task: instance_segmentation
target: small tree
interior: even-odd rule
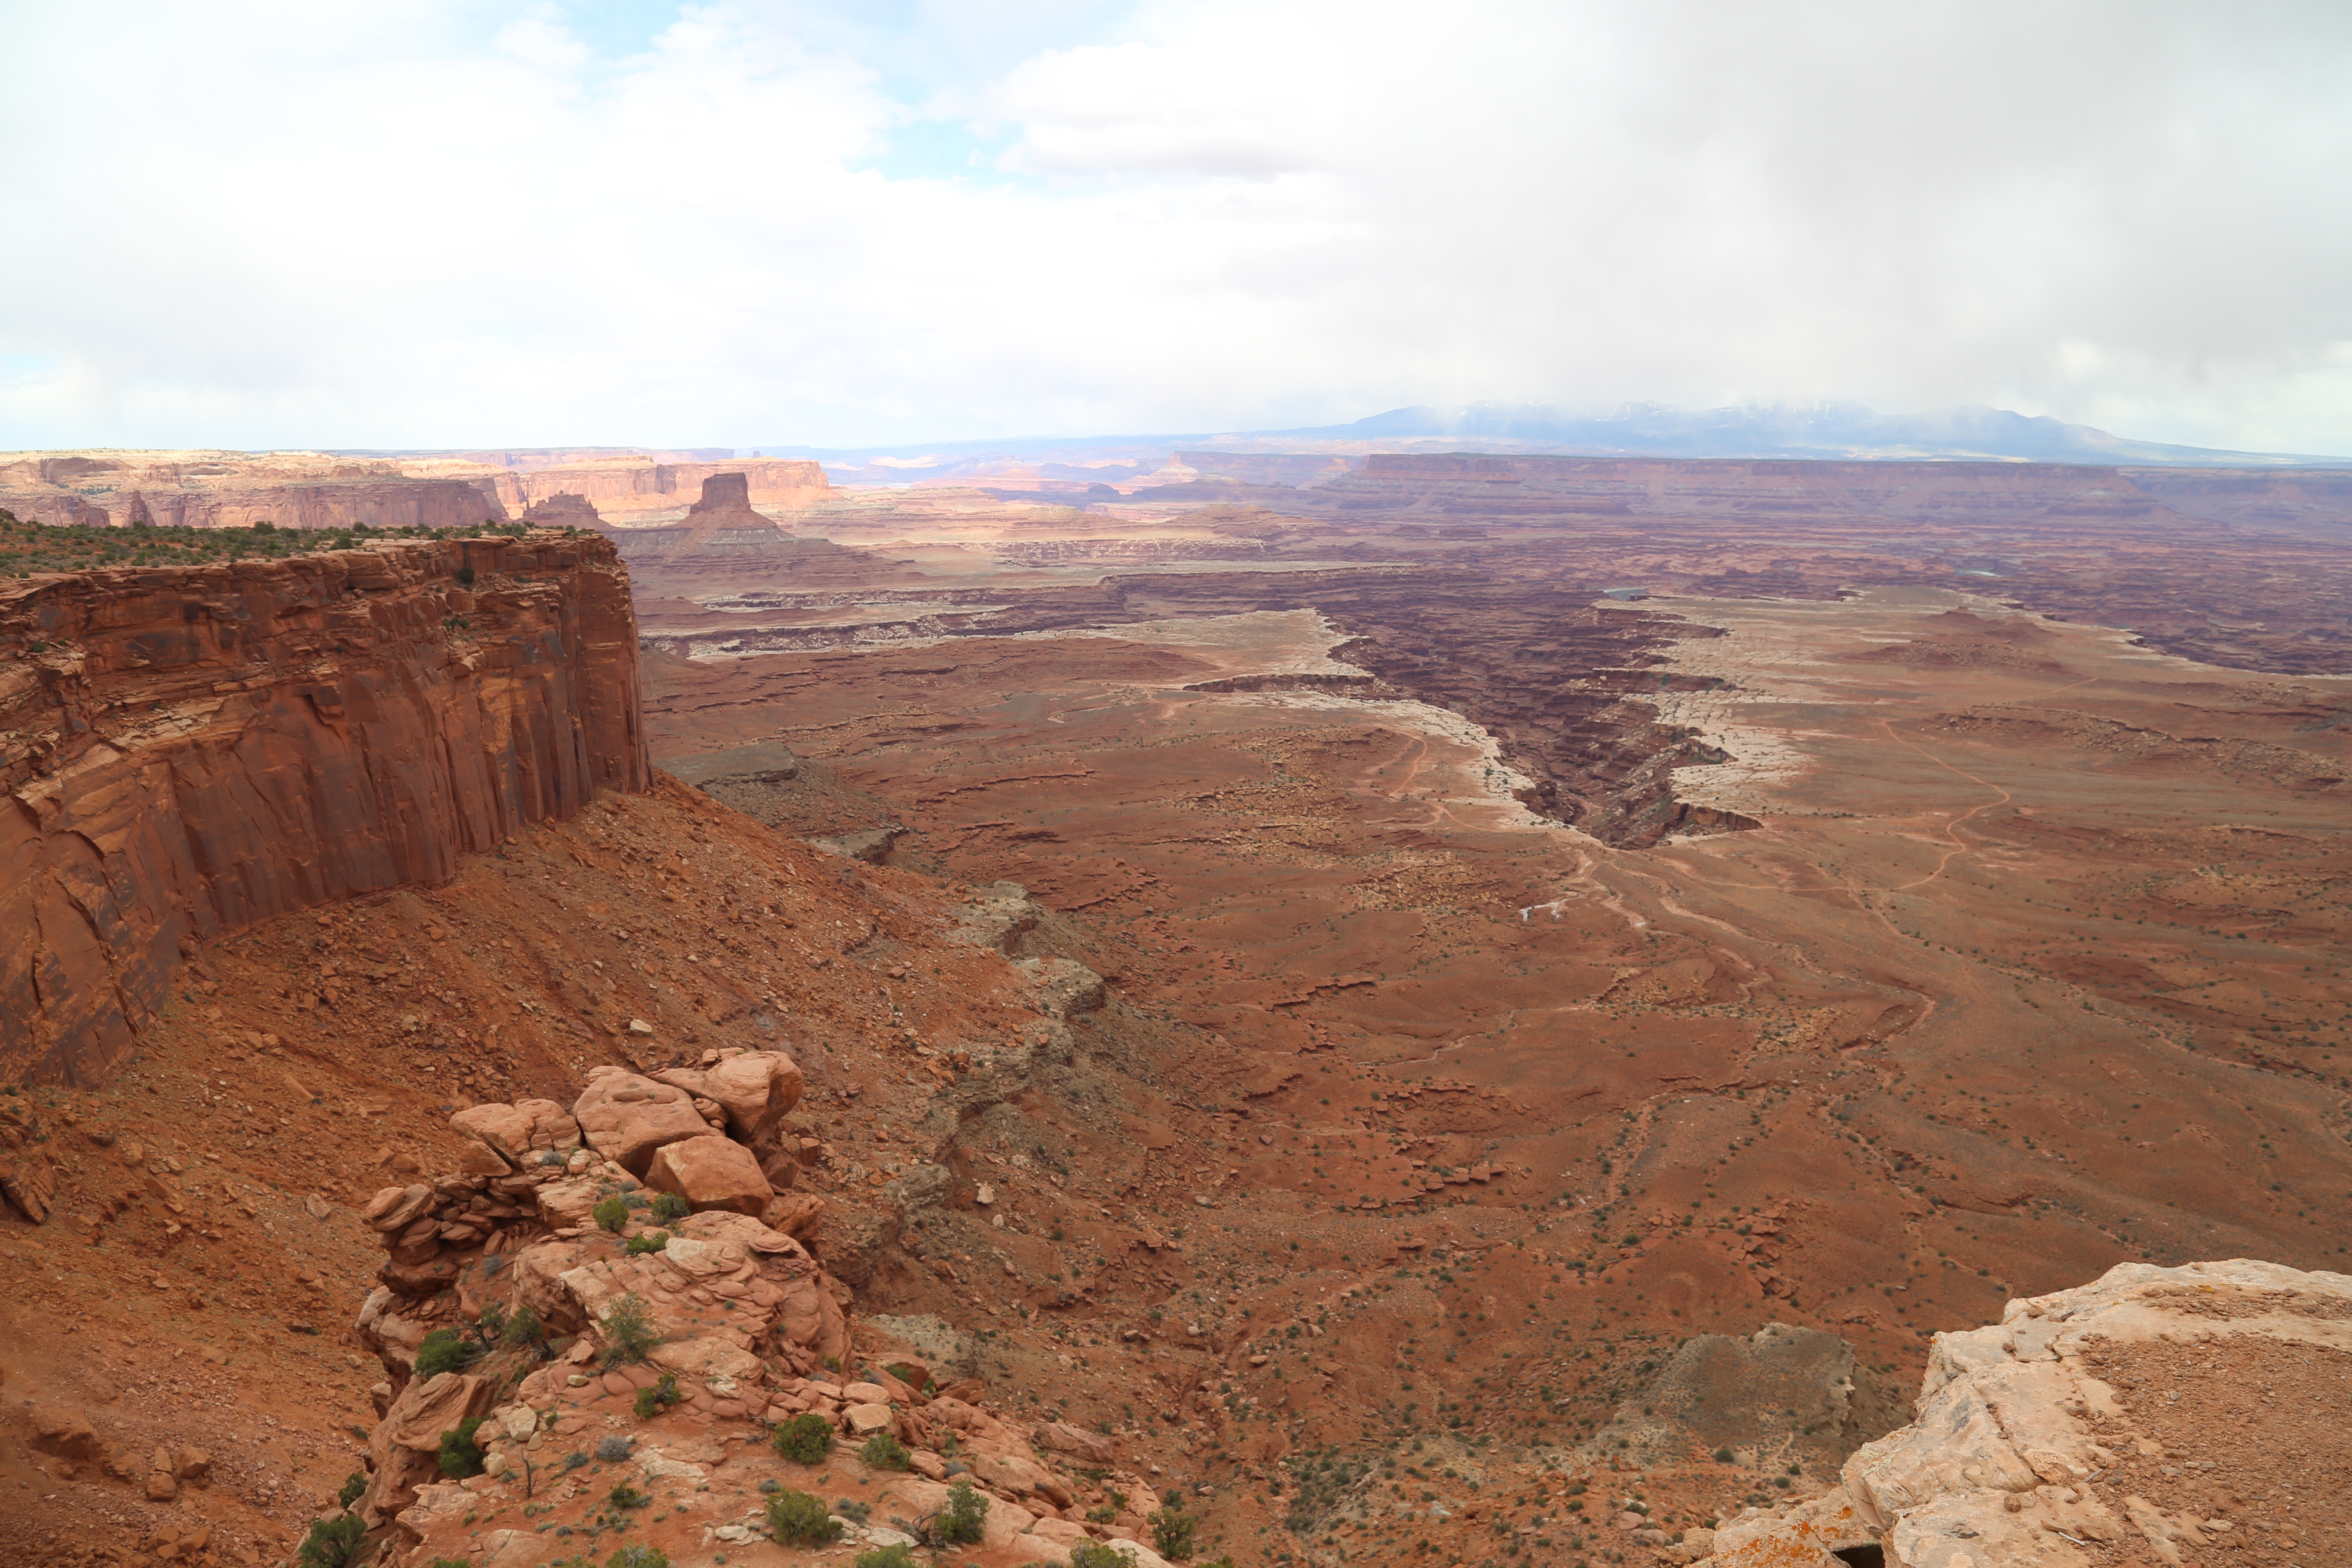
[[[626,1292],[610,1304],[602,1315],[601,1327],[609,1345],[605,1358],[608,1365],[624,1362],[642,1363],[659,1341],[647,1303],[635,1292]]]
[[[500,1342],[509,1348],[534,1347],[544,1355],[546,1350],[543,1327],[534,1309],[527,1302],[519,1306],[506,1320],[499,1335]]]
[[[296,1556],[299,1568],[346,1568],[358,1551],[365,1532],[365,1522],[356,1515],[346,1513],[333,1519],[314,1521]]]
[[[968,1479],[960,1478],[950,1486],[946,1504],[939,1515],[935,1529],[941,1541],[948,1545],[977,1543],[983,1534],[985,1517],[989,1508],[989,1499],[975,1489]]]
[[[869,1466],[892,1470],[903,1471],[910,1467],[909,1450],[889,1431],[877,1431],[869,1437],[860,1449],[860,1459]]]
[[[780,1544],[788,1543],[808,1545],[830,1543],[839,1538],[843,1526],[831,1517],[824,1502],[814,1495],[789,1489],[771,1499],[766,1509],[767,1521],[774,1540]]]
[[[1109,1545],[1089,1540],[1072,1543],[1068,1552],[1068,1568],[1131,1568],[1129,1561]]]
[[[416,1356],[415,1371],[418,1379],[429,1378],[441,1373],[460,1371],[474,1359],[475,1350],[457,1330],[439,1328],[427,1333],[420,1344]]]
[[[617,1235],[625,1228],[630,1211],[622,1196],[616,1193],[608,1195],[594,1205],[592,1215],[595,1223],[604,1230]]]
[[[823,1416],[811,1412],[793,1416],[774,1427],[771,1437],[772,1447],[781,1457],[797,1463],[812,1465],[823,1462],[832,1445],[834,1435],[833,1424]]]
[[[649,1213],[657,1223],[669,1224],[683,1220],[692,1212],[685,1197],[674,1193],[664,1192],[656,1194],[652,1201]]]
[[[368,1481],[366,1474],[355,1472],[349,1476],[337,1493],[339,1504],[348,1510],[367,1490]]]
[[[1200,1521],[1197,1516],[1185,1513],[1176,1508],[1164,1508],[1150,1515],[1149,1521],[1156,1550],[1160,1556],[1171,1562],[1187,1562],[1194,1552],[1194,1534]]]
[[[439,1445],[438,1466],[443,1475],[453,1479],[462,1479],[481,1473],[483,1467],[483,1454],[474,1439],[476,1432],[484,1424],[485,1416],[469,1416],[461,1419],[457,1428],[442,1433]]]
[[[626,1252],[633,1257],[662,1252],[669,1245],[670,1236],[665,1231],[657,1229],[645,1232],[627,1239]]]

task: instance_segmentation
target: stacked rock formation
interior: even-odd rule
[[[1864,1446],[1844,1463],[1840,1487],[1789,1510],[1750,1512],[1717,1529],[1696,1556],[1717,1568],[1823,1568],[1868,1560],[1907,1568],[2081,1568],[2114,1562],[2201,1563],[2211,1550],[2252,1553],[2249,1561],[2314,1563],[2352,1561],[2352,1527],[2341,1507],[2352,1478],[2352,1277],[2237,1259],[2170,1268],[2123,1263],[2089,1285],[2009,1303],[2000,1324],[1935,1337],[1914,1424]]]
[[[646,1188],[677,1195],[692,1214],[715,1209],[805,1233],[823,1212],[822,1199],[776,1190],[791,1186],[803,1153],[796,1139],[786,1148],[778,1142],[779,1125],[801,1096],[799,1068],[782,1052],[711,1051],[697,1066],[666,1068],[649,1077],[610,1066],[594,1069],[572,1108],[546,1100],[478,1105],[456,1112],[449,1124],[467,1140],[458,1170],[426,1181],[379,1190],[362,1213],[390,1255],[378,1275],[382,1287],[394,1297],[426,1298],[449,1288],[470,1264],[589,1225],[597,1203],[616,1195],[632,1210],[644,1205]]]
[[[556,1439],[620,1425],[623,1411],[690,1430],[743,1423],[750,1436],[768,1424],[815,1414],[852,1445],[887,1433],[909,1451],[894,1489],[904,1505],[936,1513],[960,1478],[992,1495],[985,1545],[1008,1549],[1016,1562],[1061,1563],[1078,1541],[1114,1542],[1137,1568],[1164,1568],[1141,1542],[1145,1512],[1104,1502],[1150,1494],[1140,1477],[1107,1490],[1058,1467],[1075,1463],[1097,1474],[1116,1460],[1110,1439],[1062,1423],[1023,1424],[982,1404],[976,1381],[939,1387],[919,1355],[854,1353],[847,1285],[827,1274],[802,1240],[822,1213],[822,1201],[790,1189],[808,1148],[781,1126],[801,1095],[802,1073],[783,1053],[727,1050],[648,1074],[600,1067],[570,1107],[544,1099],[470,1107],[450,1120],[467,1142],[457,1172],[377,1193],[363,1213],[390,1254],[356,1326],[387,1371],[373,1393],[381,1419],[370,1438],[369,1487],[355,1509],[372,1527],[393,1523],[428,1558],[479,1513],[524,1496],[551,1510],[542,1463],[561,1457]],[[703,1440],[631,1453],[647,1485],[699,1480],[722,1449]],[[479,1415],[482,1474],[439,1480],[443,1438]],[[448,1331],[476,1351],[459,1369],[417,1363],[434,1331]],[[486,1563],[540,1563],[543,1537],[506,1531]],[[702,1545],[723,1548],[755,1539],[756,1522],[714,1523]]]

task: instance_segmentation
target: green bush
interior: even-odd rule
[[[629,1238],[625,1244],[628,1255],[638,1256],[660,1252],[667,1247],[670,1237],[667,1232],[656,1229],[641,1233]]]
[[[608,1345],[605,1360],[608,1365],[624,1362],[642,1363],[659,1341],[647,1303],[634,1291],[622,1295],[605,1310],[600,1323]]]
[[[843,1526],[829,1516],[829,1511],[820,1499],[809,1493],[787,1490],[771,1499],[766,1509],[767,1522],[777,1543],[824,1544],[838,1540]]]
[[[663,1373],[657,1384],[638,1390],[635,1401],[635,1412],[639,1420],[650,1419],[680,1400],[674,1374]]]
[[[429,1378],[444,1372],[462,1371],[474,1357],[475,1352],[459,1331],[453,1329],[434,1330],[425,1335],[416,1353],[415,1374],[421,1379]]]
[[[354,1473],[349,1476],[337,1493],[339,1504],[348,1510],[366,1490],[369,1482],[364,1473]]]
[[[346,1568],[358,1552],[365,1531],[364,1522],[357,1516],[347,1513],[332,1519],[313,1521],[295,1559],[299,1568]]]
[[[613,1487],[607,1496],[607,1502],[614,1508],[625,1510],[647,1505],[652,1500],[650,1496],[625,1480]]]
[[[502,1343],[509,1348],[539,1344],[544,1338],[543,1327],[535,1310],[527,1303],[518,1307],[506,1320],[498,1336]]]
[[[1093,1541],[1083,1541],[1071,1544],[1068,1552],[1068,1568],[1130,1568],[1128,1560],[1109,1545]]]
[[[859,1553],[853,1559],[854,1568],[924,1568],[907,1545],[893,1544],[882,1548]]]
[[[772,1447],[781,1457],[797,1463],[812,1465],[823,1462],[832,1445],[835,1431],[832,1423],[823,1415],[808,1413],[796,1415],[774,1427],[771,1436]]]
[[[1194,1551],[1194,1534],[1200,1521],[1197,1516],[1185,1513],[1174,1508],[1164,1508],[1150,1515],[1149,1521],[1155,1549],[1160,1556],[1171,1562],[1188,1562]]]
[[[443,1476],[455,1479],[462,1479],[481,1473],[483,1467],[483,1454],[474,1440],[475,1434],[487,1418],[481,1415],[462,1418],[457,1428],[446,1431],[441,1435],[438,1456],[438,1466]]]
[[[984,1519],[989,1508],[990,1500],[975,1489],[968,1479],[959,1479],[950,1486],[946,1504],[938,1520],[936,1529],[940,1540],[949,1544],[975,1543],[982,1538]]]
[[[639,1542],[619,1547],[607,1560],[605,1568],[670,1568],[670,1561],[667,1554],[653,1547]]]
[[[877,1431],[861,1447],[859,1458],[867,1465],[886,1469],[904,1471],[910,1467],[909,1450],[889,1431]]]
[[[629,1210],[623,1198],[617,1193],[602,1199],[592,1210],[592,1216],[596,1224],[606,1231],[616,1234],[622,1231],[628,1218]]]
[[[658,1194],[653,1198],[649,1212],[657,1223],[668,1224],[682,1220],[692,1212],[686,1199],[679,1194],[665,1192]]]

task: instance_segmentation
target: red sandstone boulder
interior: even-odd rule
[[[758,1217],[775,1195],[751,1150],[723,1136],[707,1136],[668,1143],[655,1152],[645,1175],[648,1186],[682,1196],[694,1210],[721,1209]]]
[[[477,1105],[457,1112],[449,1119],[452,1129],[487,1146],[509,1161],[520,1164],[535,1152],[577,1147],[581,1140],[581,1126],[560,1103],[545,1100],[525,1100],[510,1105],[495,1103]]]
[[[740,1052],[697,1068],[663,1068],[651,1077],[717,1103],[725,1111],[729,1131],[744,1143],[756,1143],[766,1138],[798,1101],[803,1090],[803,1074],[791,1057],[780,1052]]]
[[[572,1110],[590,1147],[642,1178],[658,1148],[683,1139],[711,1137],[712,1130],[694,1107],[692,1095],[687,1089],[645,1078],[623,1068],[606,1066],[594,1068]]]

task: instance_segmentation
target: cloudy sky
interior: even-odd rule
[[[929,0],[550,3],[546,0],[1,0],[0,447],[869,443],[1056,432],[1187,431],[1328,423],[1413,403],[1850,401],[1898,411],[1981,402],[2196,445],[2344,453],[2352,438],[2352,5],[1774,0]]]

